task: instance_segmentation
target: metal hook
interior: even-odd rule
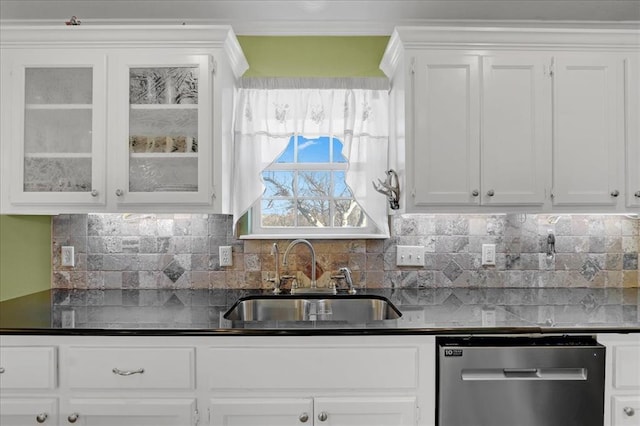
[[[393,210],[399,209],[399,203],[400,193],[399,180],[397,174],[393,169],[390,169],[385,172],[387,176],[386,180],[384,182],[379,179],[377,184],[374,180],[372,183],[375,190],[381,193],[386,196],[390,204],[390,208]]]

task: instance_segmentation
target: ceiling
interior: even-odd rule
[[[467,24],[469,20],[483,20],[492,25],[504,25],[506,21],[519,21],[525,25],[554,25],[560,21],[576,26],[590,26],[595,21],[605,21],[609,24],[622,23],[634,27],[640,26],[640,0],[0,0],[0,18],[4,24],[17,23],[37,24],[42,23],[60,24],[75,14],[85,25],[121,23],[231,24],[237,34],[252,35],[277,34],[390,34],[395,25],[440,24],[444,21]]]

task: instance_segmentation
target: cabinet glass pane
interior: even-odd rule
[[[26,104],[92,104],[92,83],[93,73],[91,68],[27,68],[25,72],[26,92]]]
[[[136,192],[172,191],[183,192],[197,191],[197,157],[183,158],[176,157],[164,158],[144,158],[131,157],[130,164],[131,173],[129,179],[129,191]]]
[[[92,185],[91,162],[91,158],[33,158],[25,157],[24,191],[29,192],[86,192],[91,191]]]
[[[24,174],[23,191],[28,192],[89,192],[92,188],[92,122],[93,118],[92,103],[93,69],[89,67],[76,68],[25,68],[24,149]]]
[[[136,192],[171,191],[189,192],[198,190],[198,78],[199,67],[160,67],[156,68],[130,68],[129,152],[131,157],[129,164],[129,191]]]

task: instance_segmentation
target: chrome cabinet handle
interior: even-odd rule
[[[323,422],[327,420],[328,416],[326,412],[322,411],[324,412],[319,413],[318,418],[319,420]]]
[[[69,423],[76,423],[76,422],[79,418],[79,414],[77,413],[73,413],[69,415],[67,419]]]
[[[613,197],[617,197],[619,196],[619,192],[618,190],[615,190],[611,191],[610,195]]]
[[[99,194],[100,193],[96,190],[94,188],[91,192],[91,196],[93,197],[97,197]]]
[[[634,194],[634,195],[636,198],[640,198],[640,191],[636,191]]]
[[[308,414],[305,412],[299,416],[299,421],[303,423],[307,422],[309,418]]]
[[[48,414],[46,413],[41,413],[37,415],[36,418],[37,423],[42,423],[46,422],[47,418],[48,418]]]
[[[634,416],[635,412],[634,408],[630,407],[625,407],[624,406],[623,411],[625,414],[625,415],[630,416],[628,417]]]
[[[141,368],[137,370],[121,370],[117,368],[113,368],[112,371],[115,374],[122,376],[130,376],[136,374],[143,374],[144,372],[144,368]]]
[[[491,189],[487,191],[487,195],[491,197],[494,196],[495,193],[493,189]]]
[[[479,195],[479,191],[476,189],[474,189],[471,193],[473,197],[477,197]]]
[[[123,195],[124,193],[124,191],[120,189],[116,189],[115,194],[119,197]]]
[[[0,374],[1,374],[5,372],[5,368],[4,367],[0,367]]]

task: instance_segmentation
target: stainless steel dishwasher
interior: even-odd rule
[[[438,362],[437,393],[437,426],[603,426],[604,404],[605,348],[590,337],[555,337],[470,337],[466,338],[444,337],[437,339]]]

